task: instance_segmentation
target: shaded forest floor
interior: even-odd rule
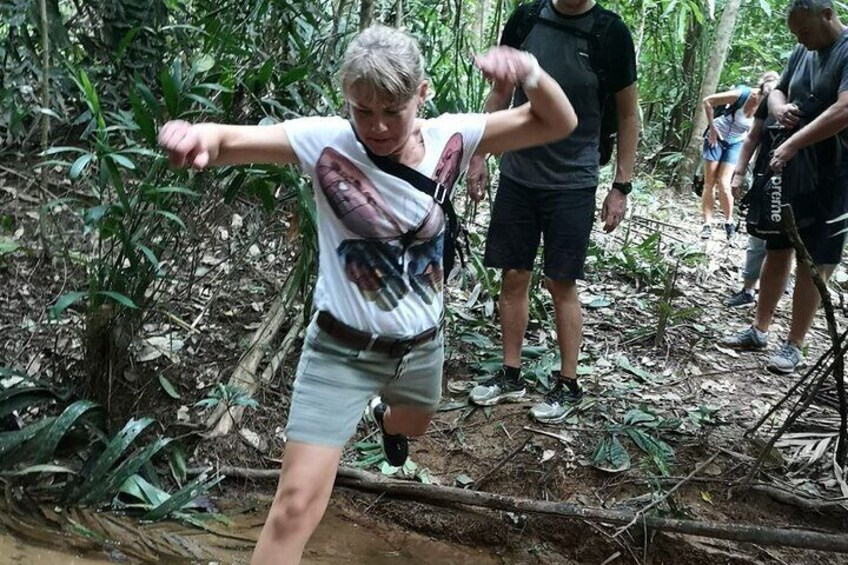
[[[550,297],[541,283],[533,285],[525,372],[531,391],[529,402],[479,409],[467,404],[467,389],[500,364],[497,281],[472,264],[448,289],[448,353],[442,405],[427,435],[411,443],[413,465],[396,470],[374,455],[375,428],[365,420],[344,455],[344,464],[435,484],[456,485],[509,495],[636,511],[647,505],[716,453],[714,461],[657,508],[668,516],[848,533],[848,513],[824,513],[810,509],[823,501],[844,499],[832,463],[838,417],[828,389],[789,431],[756,478],[760,492],[742,492],[737,485],[749,472],[763,442],[788,413],[779,410],[751,440],[744,435],[800,376],[776,376],[764,370],[764,353],[738,353],[715,346],[719,336],[750,324],[754,308],[728,309],[720,301],[739,288],[745,239],[729,244],[719,229],[708,242],[700,241],[695,197],[658,191],[633,194],[629,219],[611,236],[595,229],[585,281],[579,284],[585,325],[579,373],[589,394],[562,424],[543,426],[530,420],[527,409],[544,395],[550,371],[559,367]],[[279,291],[297,250],[290,244],[288,210],[265,216],[250,201],[217,208],[194,273],[182,273],[145,321],[126,370],[117,379],[111,409],[124,417],[154,415],[167,435],[183,438],[193,466],[206,464],[275,469],[284,443],[283,429],[299,345],[256,397],[260,407],[247,411],[235,434],[215,439],[203,438],[205,414],[195,405],[229,377]],[[486,550],[509,563],[634,563],[649,557],[651,563],[843,563],[839,556],[658,533],[646,539],[632,532],[614,538],[614,527],[490,511],[446,510],[340,488],[331,503],[334,513],[363,526],[413,530],[431,537]],[[3,364],[56,384],[79,385],[84,373],[80,317],[71,312],[60,321],[49,320],[45,312],[60,294],[83,286],[83,267],[65,257],[44,258],[37,232],[39,205],[26,177],[9,166],[0,172],[0,235],[18,247],[0,254],[0,354]],[[66,242],[85,248],[80,221],[60,207],[54,216]],[[806,358],[812,363],[830,346],[822,314],[808,336]],[[219,491],[222,498],[241,499],[253,491],[272,492],[273,484],[232,480]],[[788,330],[790,300],[781,300],[768,351],[773,351]],[[488,213],[485,204],[470,223],[475,256],[481,253]],[[832,285],[839,323],[844,323],[842,283],[848,278],[841,269]],[[773,493],[789,492],[809,503],[807,509],[775,500]]]

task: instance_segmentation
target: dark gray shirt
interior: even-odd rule
[[[840,93],[848,90],[848,30],[847,28],[832,46],[820,51],[809,51],[801,45],[797,45],[791,55],[777,88],[785,94],[789,103],[795,104],[806,114],[802,119],[804,123],[811,121],[836,101]],[[837,136],[843,150],[848,149],[848,129],[840,132]]]
[[[505,26],[501,44],[514,45],[520,43],[521,48],[535,55],[541,66],[561,85],[578,115],[578,127],[568,138],[545,145],[503,154],[500,165],[501,173],[520,184],[534,188],[575,189],[594,187],[598,185],[599,156],[598,152],[601,112],[598,79],[590,64],[588,41],[572,34],[540,23],[534,25],[522,43],[514,38],[516,13]],[[606,68],[610,92],[617,92],[636,82],[635,52],[631,35],[627,27],[619,18],[610,25],[603,54],[609,57]],[[586,13],[575,16],[565,16],[555,11],[552,3],[547,1],[539,17],[586,32],[590,31],[600,7],[596,5]],[[513,98],[513,107],[523,104],[528,100],[523,90],[517,88]]]
[[[848,28],[832,46],[820,51],[809,51],[801,45],[797,45],[791,56],[777,88],[785,94],[789,103],[796,104],[804,113],[802,124],[810,122],[835,102],[841,92],[848,91]],[[823,206],[829,210],[830,218],[840,213],[848,212],[848,150],[848,129],[844,129],[834,137],[817,143],[818,163],[832,169],[820,171],[831,181],[822,183],[818,189]]]

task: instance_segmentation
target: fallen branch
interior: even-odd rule
[[[278,333],[283,322],[290,302],[288,295],[284,290],[278,297],[262,324],[256,331],[251,341],[251,345],[242,357],[230,378],[228,384],[244,391],[248,396],[252,396],[259,386],[256,376],[258,366],[265,355],[270,344]],[[239,422],[243,415],[245,408],[241,406],[230,407],[222,403],[209,417],[206,422],[207,428],[211,428],[206,437],[218,437],[227,435],[235,424]]]
[[[690,474],[676,484],[662,496],[639,510],[630,522],[620,529],[613,537],[617,537],[626,531],[631,527],[636,524],[639,519],[644,519],[646,513],[667,499],[682,486],[711,464],[719,454],[718,452],[695,468]]]
[[[628,524],[634,519],[635,513],[582,506],[558,502],[542,501],[449,487],[422,484],[385,478],[371,473],[346,467],[339,467],[336,480],[337,485],[430,504],[453,503],[512,512],[534,513],[618,525]],[[642,516],[640,521],[644,527],[655,530],[759,544],[767,546],[787,547],[844,553],[848,553],[848,537],[843,534],[829,534],[807,530],[769,527],[746,523],[723,523]],[[279,478],[280,470],[261,470],[222,466],[217,469],[219,473],[232,477],[275,480]],[[190,474],[200,469],[189,469]]]
[[[802,241],[796,225],[792,208],[788,205],[782,205],[781,210],[781,227],[795,248],[796,255],[807,267],[814,283],[819,292],[827,323],[828,331],[834,351],[839,350],[840,344],[837,323],[835,317],[834,309],[826,282],[817,269],[814,261]],[[836,449],[836,458],[839,464],[844,467],[846,463],[846,450],[848,450],[848,399],[846,395],[844,376],[844,356],[838,355],[834,358],[833,371],[835,377],[841,422],[838,443]]]
[[[271,382],[273,378],[288,355],[295,341],[303,328],[303,315],[297,315],[283,340],[278,350],[271,359],[261,375],[261,381],[266,384]]]
[[[828,513],[845,515],[848,510],[848,503],[844,503],[827,501],[818,501],[800,496],[782,489],[764,485],[748,485],[732,488],[731,492],[735,494],[741,492],[746,493],[750,491],[767,496],[778,502],[796,507],[803,510],[819,513]]]

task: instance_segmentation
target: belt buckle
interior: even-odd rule
[[[436,186],[433,196],[434,200],[439,204],[443,204],[447,195],[448,191],[447,186],[443,183],[439,182]]]
[[[367,345],[365,346],[364,351],[371,351],[380,335],[376,334],[371,334],[370,340],[369,341]]]

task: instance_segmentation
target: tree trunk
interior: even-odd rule
[[[360,7],[360,23],[359,30],[361,31],[365,29],[371,25],[373,20],[374,10],[374,0],[362,0]]]
[[[681,129],[685,119],[686,110],[692,102],[693,96],[691,81],[685,95],[680,99],[672,110],[668,128],[664,133],[663,140],[664,148],[682,151],[686,148],[682,146],[683,140]],[[697,56],[701,43],[702,26],[694,16],[690,15],[685,47],[681,67],[680,77],[693,77],[697,76],[696,68],[698,60]]]
[[[723,11],[715,35],[715,39],[709,61],[701,84],[699,97],[696,102],[693,119],[693,127],[689,142],[684,150],[684,156],[675,172],[675,185],[681,191],[685,184],[685,179],[691,178],[697,166],[702,143],[702,133],[707,124],[701,105],[702,100],[715,92],[727,55],[741,4],[741,0],[728,0]]]

